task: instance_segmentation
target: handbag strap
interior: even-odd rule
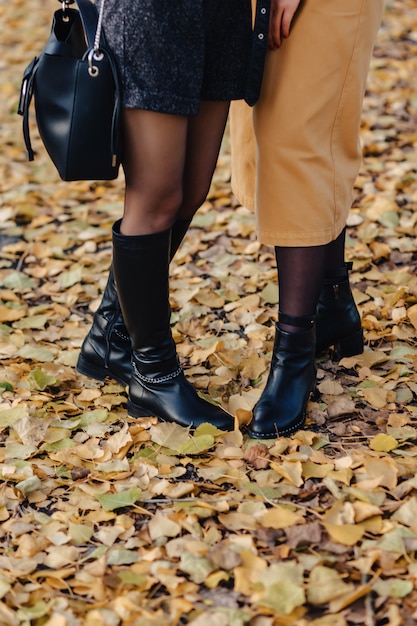
[[[100,44],[104,45],[102,26],[103,12],[105,0],[101,0],[100,10],[98,13],[96,5],[91,2],[91,0],[76,0],[85,32],[87,40],[88,47],[97,50],[100,46]]]

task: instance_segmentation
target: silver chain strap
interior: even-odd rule
[[[93,60],[98,61],[102,60],[104,56],[102,51],[100,49],[100,43],[102,28],[104,9],[105,0],[101,0],[96,32],[95,37],[93,49],[89,52],[88,57],[88,61],[89,65],[88,70],[90,76],[95,77],[99,75],[99,70],[97,66],[93,64]]]
[[[179,364],[177,369],[173,372],[167,375],[159,377],[150,378],[142,374],[137,368],[136,364],[133,361],[133,368],[137,377],[143,382],[149,384],[162,384],[170,381],[176,378],[181,374],[183,370],[181,365]]]
[[[99,50],[100,41],[101,35],[103,18],[104,12],[104,8],[105,0],[101,0],[101,1],[98,20],[97,27],[94,44],[94,50],[97,51]]]

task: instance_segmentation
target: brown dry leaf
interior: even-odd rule
[[[245,452],[244,457],[245,460],[256,469],[264,469],[268,467],[269,463],[270,455],[268,447],[264,444],[256,444],[249,446]]]

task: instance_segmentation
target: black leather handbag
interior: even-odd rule
[[[51,33],[46,45],[39,58],[35,57],[24,72],[18,111],[23,117],[23,133],[29,161],[34,160],[29,131],[29,109],[33,95],[35,104],[36,120],[40,136],[49,155],[63,180],[111,180],[118,176],[121,149],[119,127],[120,101],[120,89],[116,65],[111,53],[106,45],[102,24],[104,0],[99,9],[89,0],[77,0],[78,10],[69,7],[75,0],[64,0],[62,8],[54,13]]]

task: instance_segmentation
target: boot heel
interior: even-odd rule
[[[114,372],[110,372],[107,368],[94,364],[90,363],[86,360],[82,354],[80,354],[76,366],[76,370],[81,374],[90,378],[103,382],[107,379],[111,379],[115,380],[124,387],[128,386],[128,381],[124,380]]]
[[[158,417],[155,413],[143,408],[140,406],[134,403],[129,399],[127,403],[127,411],[129,416],[134,418],[147,417]]]
[[[337,359],[339,360],[344,357],[348,357],[357,355],[363,353],[364,349],[363,331],[364,330],[360,329],[353,334],[340,340],[335,344],[334,349],[334,353]]]

